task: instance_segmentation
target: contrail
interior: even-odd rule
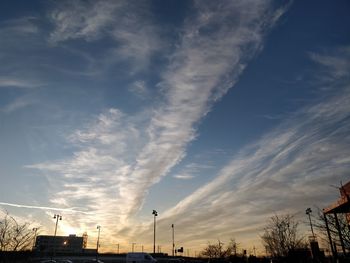
[[[0,205],[2,205],[16,207],[22,208],[37,209],[46,210],[59,211],[70,212],[77,213],[90,214],[92,213],[88,212],[72,209],[74,208],[57,208],[53,207],[37,206],[26,205],[18,204],[8,203],[4,202],[0,202]]]

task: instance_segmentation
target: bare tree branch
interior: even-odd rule
[[[292,215],[286,214],[288,215],[276,215],[270,218],[270,220],[264,230],[264,234],[261,236],[263,244],[267,251],[274,257],[286,257],[292,251],[296,249],[305,247],[305,242],[303,237],[299,237],[298,232],[298,225],[299,223],[295,221]]]
[[[20,223],[13,217],[9,215],[7,211],[5,211],[3,216],[0,220],[0,251],[19,251],[26,250],[30,249],[33,243],[33,239],[35,234],[30,227],[30,223],[26,222],[24,223]]]
[[[323,212],[321,209],[317,208],[318,209],[318,213],[316,215],[313,219],[313,224],[315,228],[318,232],[319,233],[318,237],[330,247],[329,240],[327,233],[326,223],[324,217]],[[341,234],[344,242],[345,249],[350,250],[350,227],[347,221],[346,214],[338,214],[338,218],[340,227]],[[333,242],[335,242],[337,246],[338,246],[342,245],[340,243],[338,231],[336,225],[336,220],[334,216],[335,215],[330,214],[328,215],[327,216],[327,220],[330,233]]]

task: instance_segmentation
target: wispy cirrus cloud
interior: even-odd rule
[[[174,175],[173,177],[177,179],[188,180],[193,178],[197,176],[200,172],[204,170],[213,168],[213,167],[207,164],[193,163],[189,163],[191,164],[187,164],[179,173]]]
[[[58,3],[49,15],[55,28],[49,37],[49,42],[55,45],[59,45],[63,42],[71,40],[83,39],[89,42],[97,41],[101,39],[109,39],[112,45],[107,48],[103,55],[95,59],[95,67],[110,67],[114,64],[123,62],[129,64],[129,72],[132,73],[147,69],[149,62],[153,53],[161,49],[162,44],[157,29],[158,28],[152,21],[149,11],[149,4],[145,1],[138,1],[137,4],[129,1],[68,1]]]
[[[34,51],[32,46],[34,39],[38,39],[40,28],[36,25],[37,19],[34,17],[25,17],[23,18],[7,20],[0,23],[0,37],[2,40],[0,44],[0,57],[3,63],[0,69],[0,88],[6,87],[9,88],[34,88],[44,86],[44,81],[38,80],[36,76],[29,74],[22,69],[28,67],[27,60],[27,54],[22,50],[29,46],[28,50]]]
[[[123,1],[76,1],[72,2],[68,1],[63,1],[54,8],[50,15],[50,17],[55,27],[54,31],[50,34],[49,41],[52,43],[56,43],[72,39],[83,38],[87,40],[93,40],[101,37],[101,31],[105,30],[106,27],[110,26],[113,21],[114,12],[119,8],[125,4]]]
[[[36,88],[44,85],[43,84],[37,81],[28,79],[24,79],[20,77],[17,78],[13,77],[0,77],[0,89],[1,87],[14,88]]]
[[[4,206],[8,206],[20,208],[38,209],[48,211],[55,211],[72,213],[76,213],[89,214],[89,212],[83,211],[73,208],[61,208],[55,207],[39,206],[27,205],[21,204],[17,204],[4,202],[0,202],[0,205]]]
[[[337,57],[330,60],[335,63],[331,66],[327,63],[328,73],[333,79],[332,88],[335,93],[332,97],[316,102],[312,105],[304,108],[286,118],[279,126],[254,143],[245,147],[222,169],[214,180],[200,188],[172,208],[162,214],[162,218],[158,223],[159,233],[164,233],[170,224],[175,222],[181,228],[181,232],[177,234],[179,242],[185,242],[189,239],[194,247],[207,244],[208,238],[226,240],[234,237],[248,247],[251,243],[260,244],[259,236],[267,219],[275,213],[290,213],[303,216],[305,207],[314,206],[324,207],[337,198],[337,190],[330,191],[330,186],[348,178],[350,139],[349,135],[350,127],[348,120],[350,116],[350,88],[349,75],[336,74],[342,66],[349,67],[349,52],[337,52]],[[321,61],[325,58],[330,61],[328,56],[320,56]],[[143,233],[147,235],[149,228]]]
[[[1,22],[0,27],[0,35],[4,37],[4,39],[1,44],[1,46],[3,46],[10,43],[13,44],[17,44],[13,41],[12,41],[14,36],[17,37],[29,37],[33,35],[37,35],[39,33],[39,29],[37,25],[36,24],[37,18],[35,17],[23,17],[21,18],[20,18],[8,20]]]
[[[147,131],[150,139],[136,158],[136,163],[129,179],[122,183],[127,189],[135,187],[135,181],[131,178],[137,178],[141,180],[137,187],[139,193],[134,196],[134,204],[130,208],[131,213],[135,213],[143,202],[148,191],[143,189],[148,189],[162,178],[185,156],[187,144],[195,138],[195,126],[210,109],[211,103],[221,97],[229,88],[233,86],[249,57],[245,52],[249,45],[248,51],[253,53],[260,47],[266,22],[272,17],[268,13],[272,12],[268,4],[255,3],[247,14],[244,4],[236,5],[230,2],[226,5],[213,6],[209,3],[202,2],[196,6],[197,14],[193,17],[189,18],[184,31],[182,41],[173,55],[167,70],[162,75],[163,80],[160,85],[164,92],[164,104],[154,111]],[[242,17],[239,23],[232,18],[237,16]],[[266,21],[261,19],[261,15],[266,15]],[[220,20],[220,26],[216,23]]]
[[[149,90],[148,90],[145,82],[143,81],[135,81],[130,85],[129,90],[131,92],[137,96],[141,98],[147,98],[149,95]]]
[[[339,54],[343,54],[346,58],[350,52],[350,47],[344,47],[336,49],[330,54],[324,54],[320,53],[310,52],[310,58],[314,61],[322,66],[323,66],[324,70],[327,70],[326,75],[333,78],[333,80],[336,79],[345,78],[343,77],[348,77],[348,73],[350,70],[350,65],[346,60],[345,61],[343,56],[339,56]]]
[[[17,98],[13,101],[3,107],[1,110],[6,113],[11,113],[18,110],[22,109],[35,104],[39,101],[31,97],[26,96],[22,96]]]
[[[195,2],[193,14],[187,18],[180,40],[165,69],[160,75],[161,81],[158,86],[162,93],[162,100],[145,114],[128,116],[116,109],[112,109],[100,115],[85,128],[74,133],[70,138],[76,148],[72,157],[61,161],[38,164],[27,166],[51,173],[47,177],[52,186],[61,198],[50,200],[54,205],[71,206],[83,205],[95,213],[93,217],[84,217],[84,223],[77,217],[69,219],[70,224],[83,229],[88,225],[94,225],[98,221],[103,223],[104,227],[115,233],[123,233],[125,240],[135,231],[129,228],[143,204],[151,187],[162,179],[176,165],[185,157],[187,144],[196,138],[196,126],[209,111],[213,103],[221,98],[234,84],[250,59],[262,47],[264,35],[275,22],[275,10],[269,2],[251,1],[234,2],[228,1],[219,6],[208,1]],[[92,5],[94,11],[84,12],[91,15],[75,19],[68,25],[60,27],[57,22],[62,18],[68,16],[67,22],[80,7],[71,11],[59,11],[54,17],[58,27],[51,36],[56,43],[70,39],[83,38],[90,40],[99,37],[98,33],[109,24],[109,19],[99,19],[100,5]],[[122,46],[117,52],[122,52],[127,59],[131,55],[142,60],[144,55],[148,56],[155,45],[140,43],[139,30],[131,30],[127,27],[124,35],[118,28],[113,30],[115,39]],[[97,21],[95,26],[88,26],[95,21],[95,15]],[[155,28],[150,26],[150,32]]]
[[[62,208],[69,207],[83,207],[92,213],[84,215],[84,221],[78,216],[70,217],[69,222],[63,222],[62,229],[72,229],[72,227],[80,229],[93,228],[96,223],[103,224],[104,228],[112,230],[114,226],[115,219],[123,225],[127,220],[127,211],[126,209],[129,205],[128,200],[122,198],[120,192],[129,190],[127,189],[121,189],[120,185],[122,181],[126,179],[132,168],[129,157],[134,155],[133,146],[135,151],[138,149],[137,141],[140,141],[139,132],[134,126],[133,121],[128,119],[123,113],[115,109],[111,109],[102,113],[84,129],[78,130],[68,138],[70,142],[74,144],[77,149],[72,158],[60,161],[28,165],[27,168],[38,169],[50,174],[47,178],[50,184],[50,188],[58,194],[50,199],[51,203]],[[132,197],[132,189],[130,189],[130,197]]]
[[[194,176],[189,174],[178,174],[173,176],[175,177],[173,178],[184,180],[188,180],[194,178]]]

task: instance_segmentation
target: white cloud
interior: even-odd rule
[[[103,30],[114,21],[114,12],[124,5],[124,1],[66,1],[59,3],[50,15],[55,27],[55,29],[51,34],[49,39],[52,44],[71,39],[84,38],[88,40],[92,40],[98,38]]]
[[[11,113],[18,110],[22,109],[35,104],[39,102],[35,99],[31,97],[27,96],[23,96],[17,98],[13,101],[8,104],[4,107],[2,109],[3,112],[7,113]]]
[[[129,91],[130,91],[139,97],[144,98],[149,96],[149,92],[146,85],[145,81],[138,80],[138,81],[133,82],[131,86],[129,87]]]
[[[0,24],[0,35],[8,38],[4,38],[4,42],[1,44],[7,43],[7,41],[12,39],[14,37],[28,37],[31,35],[36,35],[39,31],[39,29],[35,22],[37,19],[34,17],[22,17],[24,18],[16,19],[6,20],[1,23]]]
[[[77,215],[71,216],[66,214],[67,221],[62,224],[62,229],[92,229],[98,223],[110,231],[116,231],[128,222],[129,207],[134,197],[133,193],[138,190],[133,186],[127,188],[122,185],[124,181],[135,180],[137,178],[130,178],[132,157],[135,156],[143,140],[140,136],[141,132],[133,126],[138,122],[115,109],[110,109],[98,116],[84,128],[75,132],[68,138],[77,148],[72,158],[59,161],[28,165],[27,168],[42,170],[48,174],[46,177],[49,182],[51,191],[57,193],[49,200],[53,205],[61,207],[63,212],[67,207],[81,207],[90,212],[81,217]],[[113,225],[115,221],[120,222],[117,228]]]
[[[56,45],[69,40],[83,39],[87,41],[96,41],[103,38],[113,40],[113,45],[106,49],[105,55],[96,59],[96,64],[101,64],[107,68],[116,63],[122,62],[128,64],[131,68],[127,71],[132,74],[141,70],[146,70],[149,65],[149,61],[154,52],[159,51],[162,45],[156,26],[153,22],[148,11],[150,5],[145,1],[139,1],[136,3],[122,0],[120,1],[70,1],[58,3],[55,9],[51,12],[50,16],[55,28],[50,35],[49,42]]]
[[[312,60],[313,60],[322,66],[323,66],[326,71],[326,75],[331,76],[332,80],[345,77],[348,76],[348,72],[350,71],[350,63],[346,60],[349,56],[350,52],[350,47],[341,47],[343,48],[339,48],[332,52],[332,54],[328,54],[310,53],[310,56]],[[333,74],[328,74],[331,72]]]
[[[275,213],[296,213],[299,219],[303,218],[305,208],[316,205],[322,208],[333,202],[338,197],[338,192],[329,186],[348,179],[350,144],[350,125],[348,121],[350,114],[350,89],[348,76],[334,74],[332,70],[339,71],[338,64],[330,68],[329,74],[333,76],[340,76],[348,81],[345,82],[338,79],[333,82],[338,83],[333,90],[336,94],[325,100],[303,109],[286,118],[282,124],[256,142],[244,148],[223,168],[215,179],[181,201],[174,207],[162,213],[162,218],[158,224],[159,233],[167,233],[168,225],[175,222],[181,230],[177,238],[183,242],[191,240],[191,246],[205,245],[209,239],[217,239],[228,240],[233,236],[246,247],[255,242],[255,246],[260,245],[259,236],[267,219]],[[347,55],[341,54],[345,61],[349,61]],[[165,234],[160,234],[159,239],[166,239]],[[149,228],[142,233],[147,235]]]
[[[35,88],[39,87],[43,85],[43,83],[42,83],[28,79],[17,78],[11,77],[0,77],[0,88],[3,87],[23,88]]]
[[[179,175],[174,175],[174,178],[185,180],[188,180],[194,178],[194,176],[189,174],[177,174]]]
[[[194,127],[209,110],[212,102],[220,98],[236,81],[250,55],[244,52],[248,50],[253,54],[261,44],[263,33],[263,28],[266,21],[260,17],[269,12],[269,5],[258,2],[243,4],[234,4],[210,6],[210,3],[201,2],[198,6],[198,13],[187,22],[182,40],[174,54],[167,70],[163,73],[161,86],[164,91],[165,103],[155,111],[148,130],[150,140],[137,157],[137,161],[131,177],[141,178],[145,180],[136,199],[134,208],[138,208],[147,193],[141,189],[147,189],[166,175],[173,166],[180,162],[185,155],[186,145],[196,137]],[[251,11],[246,11],[249,4]],[[240,17],[239,23],[234,18]],[[270,19],[267,15],[266,20]]]
[[[38,19],[34,17],[22,17],[24,18],[7,20],[0,22],[0,37],[2,40],[0,43],[0,58],[2,62],[0,70],[0,89],[5,88],[17,88],[26,89],[42,87],[48,83],[37,74],[34,73],[34,68],[36,68],[38,63],[37,59],[34,63],[33,59],[36,50],[44,47],[39,40],[40,38],[40,29],[37,24]],[[10,108],[19,106],[18,104],[24,102],[23,98],[18,98]]]
[[[198,163],[190,163],[186,165],[185,165],[183,169],[179,172],[180,173],[175,175],[172,177],[179,179],[186,180],[194,178],[198,175],[199,175],[201,171],[213,168],[211,165]]]
[[[52,211],[57,211],[69,213],[76,213],[89,214],[89,213],[85,211],[81,211],[74,208],[61,208],[55,207],[39,206],[27,205],[21,204],[17,204],[4,202],[0,202],[0,205],[7,206],[23,208],[36,209],[44,210],[47,211],[47,210]]]
[[[76,216],[67,220],[71,225],[84,229],[99,222],[113,233],[124,233],[125,241],[138,227],[130,228],[136,214],[141,208],[150,188],[168,174],[170,170],[185,157],[187,144],[196,138],[196,125],[207,113],[214,102],[219,99],[233,86],[248,61],[261,47],[266,25],[271,24],[274,14],[268,2],[252,1],[233,2],[227,1],[224,6],[202,1],[195,5],[196,13],[187,19],[181,39],[165,70],[161,75],[162,82],[157,86],[162,89],[163,101],[148,114],[139,116],[127,116],[116,109],[112,109],[100,115],[85,128],[74,133],[69,139],[78,148],[72,157],[61,161],[32,165],[27,167],[50,171],[49,182],[56,193],[65,199],[52,199],[51,203],[59,205],[83,206],[94,212],[94,216],[84,216],[84,220]],[[57,24],[56,30],[51,37],[51,41],[58,43],[69,39],[84,38],[89,40],[99,37],[99,32],[106,27],[110,20],[102,17],[100,1],[91,7],[79,6],[69,11],[65,8],[52,15]],[[143,56],[149,56],[155,47],[146,34],[155,30],[151,25],[144,34],[138,35],[145,27],[137,28],[140,24],[137,19],[129,28],[121,30],[122,27],[114,29],[116,41],[120,41],[122,48],[118,52],[122,52],[126,58],[139,57],[144,65]],[[84,14],[73,17],[79,10]],[[131,47],[127,51],[123,47]],[[107,1],[104,6],[112,3]]]

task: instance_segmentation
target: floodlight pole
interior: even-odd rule
[[[307,214],[309,219],[312,235],[315,240],[315,235],[313,229],[312,221],[311,220],[311,216],[310,216],[312,212],[311,208],[307,208],[306,210],[306,214]]]
[[[155,210],[154,209],[152,213],[154,216],[154,238],[153,242],[154,240],[153,244],[154,242],[153,247],[153,254],[155,254],[155,250],[156,234],[156,216],[158,216],[158,212]]]
[[[174,224],[171,225],[172,229],[172,242],[173,240],[172,245],[172,256],[174,257],[175,246],[174,239]]]
[[[99,225],[97,225],[98,233],[98,235],[96,247],[96,262],[98,258],[98,251],[100,244],[99,246],[100,232],[101,226]]]
[[[56,251],[56,238],[58,223],[59,220],[62,220],[62,216],[58,214],[54,214],[54,217],[52,218],[56,219],[55,229],[54,236],[53,254],[53,256],[51,258],[55,257]]]

